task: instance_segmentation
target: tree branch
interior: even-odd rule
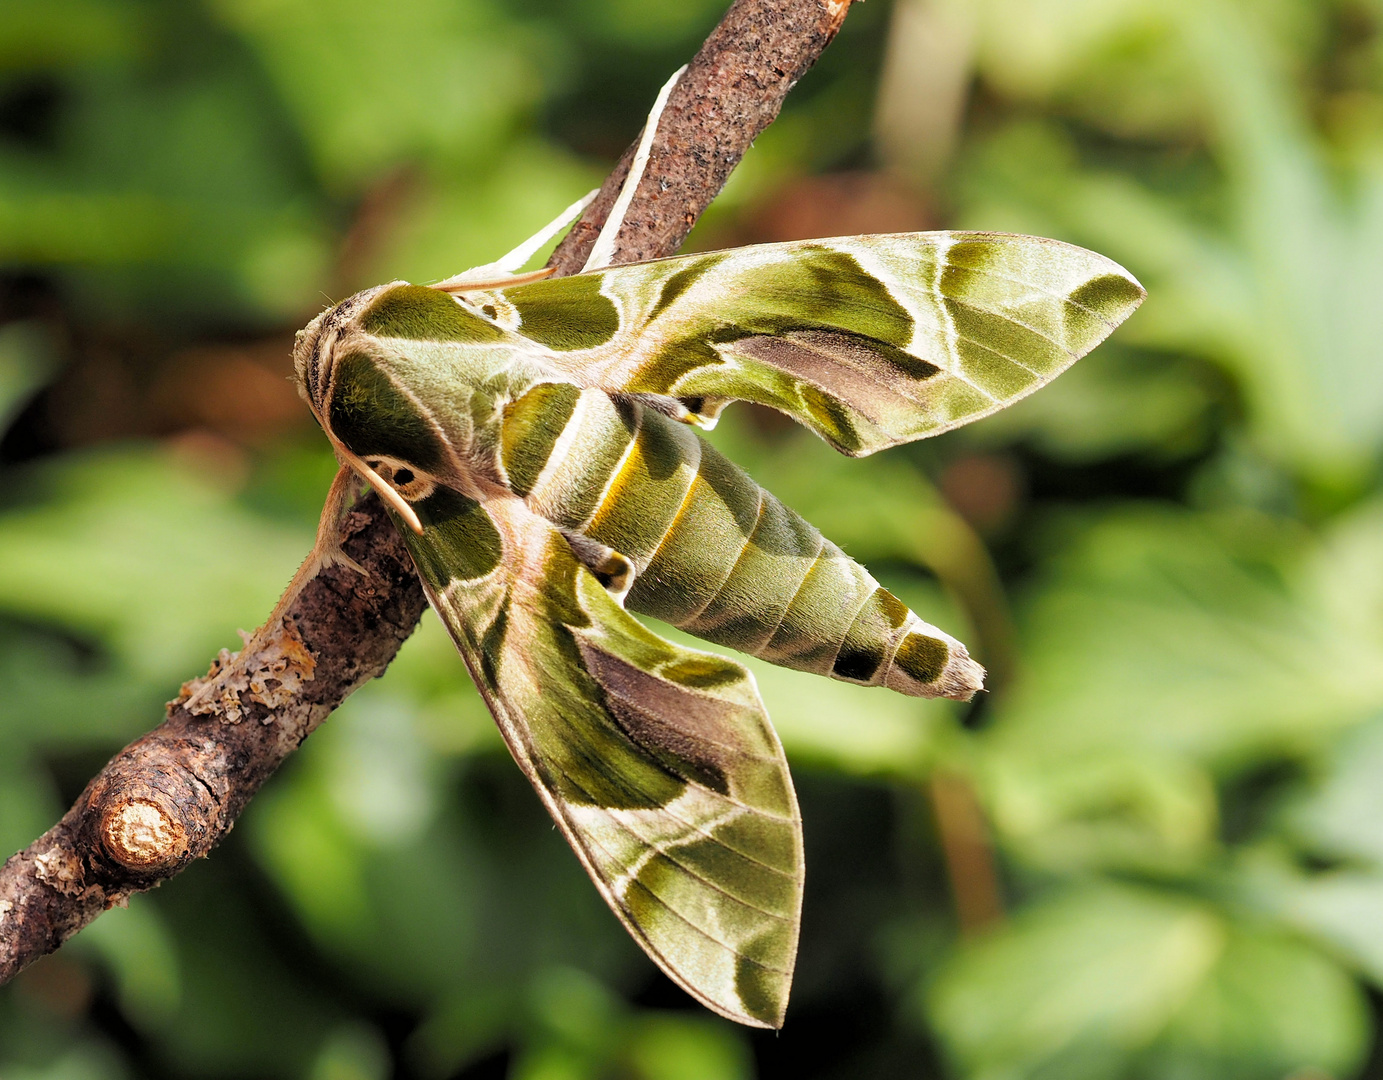
[[[425,601],[405,547],[376,499],[370,495],[345,523],[345,550],[369,571],[368,577],[334,566],[306,586],[279,629],[254,650],[221,654],[206,677],[187,684],[160,726],[122,750],[92,781],[59,823],[0,867],[0,983],[51,951],[105,910],[175,875],[220,842],[254,793],[294,749],[356,688],[383,672],[420,617]],[[674,253],[756,136],[775,118],[786,94],[832,40],[852,0],[736,0],[690,65],[669,101],[645,172],[616,243],[615,263],[640,261]],[[633,154],[632,145],[583,217],[549,260],[560,276],[580,269],[616,196]]]

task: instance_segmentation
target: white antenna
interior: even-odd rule
[[[646,167],[659,120],[672,90],[688,68],[684,64],[671,77],[660,90],[644,127],[643,133],[625,181],[587,260],[582,269],[582,273],[606,268],[613,259],[615,242],[634,194]]]

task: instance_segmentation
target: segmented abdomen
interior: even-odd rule
[[[512,486],[533,508],[569,533],[579,533],[626,556],[638,572],[626,601],[629,608],[664,620],[697,636],[785,666],[866,685],[886,685],[909,695],[969,697],[981,684],[982,673],[959,642],[921,620],[858,564],[684,425],[636,402],[560,384],[543,384],[510,405],[506,412],[503,458]]]

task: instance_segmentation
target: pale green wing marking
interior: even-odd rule
[[[504,290],[513,329],[549,349],[558,367],[586,387],[675,396],[698,418],[712,420],[730,400],[749,400],[778,409],[813,429],[842,451],[855,456],[944,431],[998,410],[1044,384],[1101,342],[1144,299],[1144,290],[1126,270],[1100,255],[1061,242],[1011,234],[940,232],[853,237],[752,247],[612,268],[596,274],[553,279]]]
[[[561,534],[514,497],[480,503],[441,487],[415,507],[425,528],[421,537],[401,528],[434,607],[447,626],[514,754],[608,903],[651,957],[676,981],[710,1008],[739,1022],[775,1028],[782,1024],[796,951],[803,876],[800,818],[786,760],[748,671],[728,659],[672,645],[632,618],[575,557]]]

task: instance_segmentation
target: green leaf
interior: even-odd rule
[[[1376,986],[1383,986],[1383,944],[1377,931],[1383,915],[1383,874],[1376,870],[1364,871],[1343,870],[1302,877],[1276,875],[1269,882],[1255,881],[1255,894],[1263,905],[1286,924],[1302,934],[1308,936],[1359,971]]]
[[[101,308],[125,322],[140,308],[145,312],[191,311],[249,322],[294,317],[315,304],[330,252],[325,221],[316,194],[306,190],[285,145],[282,118],[266,113],[263,90],[254,71],[213,47],[198,78],[153,79],[140,65],[125,65],[88,75],[65,89],[60,115],[64,137],[51,152],[20,154],[12,147],[0,147],[0,259],[60,271],[82,282],[73,295],[86,310]],[[169,42],[145,39],[144,45],[167,65],[161,50],[183,56],[193,45],[173,33]]]
[[[1177,49],[1176,3],[1151,4],[1141,0],[1036,0],[984,0],[977,4],[976,62],[985,79],[1013,99],[1050,103],[1120,135],[1144,138],[1182,134],[1199,119],[1200,98],[1190,80],[1194,70],[1182,50]]]
[[[57,68],[78,69],[129,60],[143,52],[141,39],[149,31],[143,14],[138,6],[113,0],[7,0],[4,23],[0,25],[0,71],[8,73]]]
[[[265,616],[310,542],[310,530],[285,528],[246,511],[216,477],[160,448],[128,448],[66,455],[13,472],[12,496],[0,513],[0,557],[7,570],[0,578],[0,677],[5,685],[0,742],[31,738],[43,747],[78,746],[94,739],[109,748],[150,727],[181,682],[204,668],[219,647],[240,648],[237,629],[253,629]]]
[[[1097,748],[1055,759],[1032,760],[1005,747],[993,752],[981,737],[974,767],[1006,849],[1028,864],[1061,873],[1078,872],[1092,867],[1158,874],[1195,872],[1217,850],[1219,810],[1215,785],[1208,771],[1172,755],[1109,747]]]
[[[522,48],[524,32],[503,16],[503,8],[482,2],[455,4],[440,0],[401,0],[384,8],[367,0],[337,2],[327,19],[313,0],[215,0],[214,11],[258,50],[309,144],[319,174],[328,187],[347,192],[401,161],[411,159],[480,161],[504,135],[519,110],[527,106],[540,82]]]
[[[1112,512],[1059,534],[1060,553],[1020,607],[1023,669],[1011,692],[997,704],[992,725],[978,740],[985,793],[1000,832],[1024,858],[1048,867],[1113,866],[1187,870],[1215,848],[1218,812],[1212,778],[1273,755],[1309,756],[1383,706],[1382,655],[1367,574],[1353,574],[1378,544],[1372,509],[1342,523],[1320,548],[1307,547],[1267,519],[1250,516],[1203,516],[1149,507]]]
[[[253,629],[268,611],[303,554],[305,533],[271,524],[243,510],[216,478],[181,462],[168,450],[127,448],[74,454],[29,469],[21,482],[41,500],[11,504],[0,512],[0,562],[7,568],[0,580],[0,611],[95,638],[137,676],[165,680],[170,691],[191,672],[203,667],[218,645],[234,644],[236,627]]]
[[[44,1066],[30,1067],[19,1065],[7,1069],[7,1080],[123,1080],[128,1075],[123,1065],[112,1050],[105,1046],[97,1044],[88,1044],[65,1051],[53,1061]]]
[[[1310,796],[1299,800],[1288,816],[1289,829],[1315,853],[1330,858],[1367,861],[1383,869],[1383,834],[1377,826],[1383,818],[1383,718],[1375,718],[1347,736],[1333,750],[1326,775]]]
[[[1027,908],[1007,925],[960,951],[938,975],[926,998],[928,1016],[957,1064],[977,1080],[1034,1075],[1045,1062],[1086,1062],[1066,1075],[1119,1076],[1128,1057],[1150,1044],[1185,1005],[1221,957],[1226,934],[1219,920],[1199,905],[1143,889],[1086,884]]]
[[[308,1080],[386,1080],[391,1074],[391,1057],[383,1036],[372,1026],[358,1022],[343,1025],[329,1035],[311,1069]]]
[[[1271,750],[1303,750],[1369,714],[1383,693],[1376,653],[1320,610],[1292,544],[1268,519],[1246,516],[1217,518],[1149,507],[1112,512],[1065,536],[1059,559],[1022,607],[1025,673],[997,714],[992,737],[993,751],[1022,758],[1030,769],[1089,751],[1126,748],[1135,753],[1185,755],[1206,763],[1223,765]]]
[[[648,4],[638,0],[610,0],[604,3],[590,5],[590,18],[594,29],[611,39],[643,51],[675,45],[693,45],[712,28],[723,11],[723,5],[717,0],[693,0],[671,5]]]
[[[641,1080],[748,1080],[755,1075],[751,1057],[742,1039],[724,1024],[716,1023],[705,1018],[649,1013],[636,1019],[625,1056]]]
[[[1336,963],[1300,940],[1239,926],[1230,932],[1218,963],[1168,1026],[1151,1057],[1162,1076],[1223,1080],[1229,1078],[1273,1080],[1278,1077],[1308,1075],[1355,1076],[1369,1044],[1368,1005],[1356,983]]]

